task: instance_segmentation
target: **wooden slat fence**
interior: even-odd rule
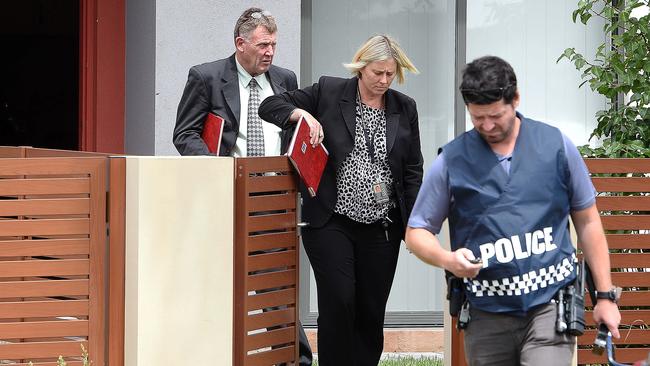
[[[286,157],[267,157],[263,158],[238,158],[235,163],[236,175],[235,281],[234,360],[236,366],[265,366],[281,364],[294,365],[297,359],[298,279],[299,248],[296,227],[296,177]]]
[[[81,344],[87,348],[95,365],[105,365],[106,298],[105,256],[107,235],[106,198],[108,157],[99,154],[25,148],[0,147],[0,364],[26,365],[31,360],[35,366],[55,365],[58,357],[63,356],[70,366],[81,365]]]
[[[81,344],[87,348],[94,365],[122,366],[124,362],[124,247],[125,159],[111,158],[104,154],[18,147],[0,147],[0,364],[46,366],[55,366],[58,356],[63,356],[69,366],[81,366]],[[236,366],[296,365],[298,351],[297,342],[299,249],[296,228],[297,202],[296,177],[286,157],[237,159],[236,165],[235,268],[234,357]]]
[[[650,159],[585,159],[587,166],[591,174],[594,185],[599,194],[597,198],[597,205],[600,211],[610,250],[613,283],[624,288],[621,300],[620,307],[622,315],[622,321],[620,329],[621,339],[615,341],[617,346],[616,357],[619,362],[630,363],[647,358],[650,348],[650,289]],[[579,339],[578,364],[605,363],[605,357],[593,355],[589,349],[595,337],[596,330],[591,329]],[[586,319],[590,325],[594,326],[591,311],[586,313]]]

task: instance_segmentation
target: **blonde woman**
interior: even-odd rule
[[[393,81],[403,82],[405,71],[418,71],[394,39],[386,35],[370,37],[357,51],[351,63],[344,65],[354,74],[350,79],[322,76],[313,86],[268,97],[260,106],[259,113],[262,118],[285,129],[291,128],[303,114],[310,126],[311,143],[324,143],[331,153],[316,196],[312,199],[303,185],[303,218],[311,225],[303,231],[303,243],[315,273],[319,308],[318,331],[319,364],[323,366],[377,366],[383,347],[383,325],[385,309],[396,267],[400,243],[403,238],[407,221],[421,184],[423,159],[421,154],[417,111],[414,99],[390,88]]]

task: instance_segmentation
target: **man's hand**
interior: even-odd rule
[[[453,273],[456,277],[465,278],[472,278],[476,277],[483,266],[482,262],[474,263],[470,261],[476,259],[472,251],[466,248],[461,248],[453,252],[452,252],[444,266],[444,268]]]
[[[598,324],[606,324],[613,337],[618,339],[620,336],[618,329],[621,320],[621,316],[617,305],[613,302],[606,299],[599,299],[595,307],[594,308],[593,317],[597,325]]]
[[[438,239],[435,235],[426,229],[407,227],[405,238],[408,249],[420,259],[426,263],[442,268],[451,272],[457,277],[462,278],[472,278],[476,277],[479,271],[483,266],[482,262],[472,263],[471,260],[477,260],[472,251],[466,248],[461,248],[452,252],[442,248]]]
[[[314,147],[321,143],[324,138],[324,132],[320,123],[308,112],[302,109],[296,108],[292,113],[290,117],[290,121],[298,122],[301,116],[303,116],[310,129],[310,143]]]

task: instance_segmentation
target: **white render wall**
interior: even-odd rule
[[[233,29],[238,16],[248,7],[257,6],[270,11],[276,18],[278,25],[278,45],[273,63],[293,70],[300,76],[300,0],[257,1],[197,0],[178,1],[174,0],[127,0],[127,84],[126,153],[153,155],[178,155],[172,143],[172,136],[178,104],[191,66],[230,56],[234,51]]]
[[[232,365],[233,325],[233,301],[234,297],[233,278],[234,219],[230,213],[234,211],[234,159],[227,157],[142,157],[128,156],[126,160],[125,317],[124,366],[178,364],[195,365]],[[196,193],[189,197],[186,192]],[[193,175],[196,179],[185,179]]]

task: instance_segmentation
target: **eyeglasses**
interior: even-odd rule
[[[244,28],[247,34],[255,25],[258,25],[258,22],[252,19],[258,20],[263,17],[267,18],[273,15],[268,11],[264,10],[262,11],[256,11],[251,13],[247,16],[243,16],[239,18],[236,26],[235,34],[235,38],[242,36],[241,30]]]
[[[252,18],[259,19],[263,16],[266,17],[268,17],[272,15],[269,11],[265,10],[263,11],[257,11],[250,14],[251,19]]]
[[[484,100],[497,101],[503,98],[505,93],[513,87],[517,85],[513,84],[510,84],[503,87],[498,88],[479,90],[481,89],[467,89],[461,88],[460,91],[466,103],[471,103],[474,101],[480,100]]]

